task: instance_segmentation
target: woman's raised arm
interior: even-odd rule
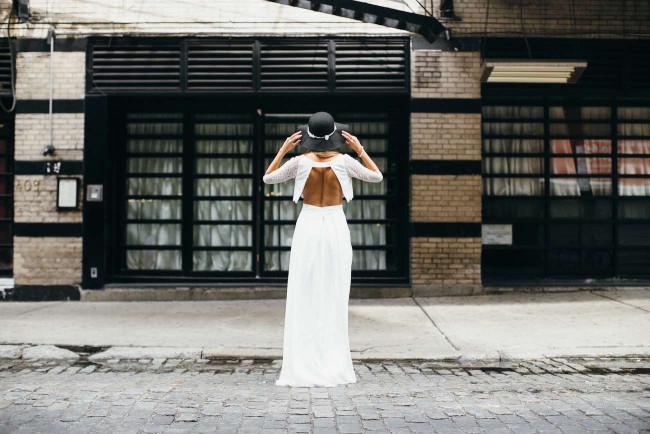
[[[289,161],[279,168],[281,162],[285,155],[299,144],[302,132],[298,131],[286,139],[282,146],[267,169],[265,174],[262,181],[268,184],[278,183],[296,177],[297,165],[298,161],[297,157],[292,157]]]
[[[346,166],[350,175],[357,178],[370,182],[379,182],[383,179],[383,175],[377,166],[367,153],[360,143],[357,137],[343,130],[342,134],[346,140],[347,145],[357,153],[364,163],[365,167],[352,157],[346,160]]]

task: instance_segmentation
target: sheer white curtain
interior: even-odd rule
[[[252,123],[220,122],[224,115],[205,115],[197,120],[194,131],[197,137],[195,166],[196,178],[194,188],[194,196],[230,196],[239,197],[252,196]],[[193,232],[193,247],[241,247],[242,250],[198,250],[193,253],[193,269],[199,271],[251,271],[253,267],[252,250],[243,250],[252,248],[253,230],[252,222],[253,216],[252,199],[249,197],[241,200],[223,199],[195,199],[194,204],[194,220],[207,223],[194,225]],[[251,177],[230,177],[209,178],[202,175],[250,175]],[[210,154],[244,153],[251,156],[210,156]],[[244,138],[208,138],[202,136],[244,136]],[[214,221],[222,221],[217,224],[209,224]],[[211,117],[220,116],[212,122]]]
[[[181,224],[167,221],[181,218],[182,207],[181,200],[171,197],[167,200],[164,196],[180,195],[182,191],[182,177],[169,175],[182,175],[182,157],[165,154],[182,153],[182,114],[138,114],[134,113],[127,116],[127,153],[152,153],[156,156],[140,157],[134,156],[127,159],[127,194],[131,196],[141,196],[158,195],[164,198],[129,198],[126,205],[127,219],[135,221],[126,225],[126,246],[179,246],[168,250],[144,249],[128,249],[126,253],[126,265],[128,269],[167,270],[181,270]],[[137,220],[158,220],[159,222],[138,223]],[[141,174],[156,175],[149,177],[134,177]],[[161,118],[160,122],[151,119]],[[169,137],[155,138],[164,135]]]
[[[127,194],[131,196],[159,195],[164,197],[153,199],[132,198],[127,201],[127,218],[134,221],[126,225],[127,268],[137,270],[182,270],[182,200],[193,200],[193,271],[251,271],[253,267],[253,174],[252,123],[239,121],[237,115],[219,114],[197,114],[195,120],[194,198],[181,198],[183,187],[182,135],[183,131],[182,114],[129,114],[127,129],[129,136],[127,165]],[[364,245],[386,246],[388,229],[385,223],[350,224],[352,243],[360,248],[354,254],[353,269],[380,270],[387,268],[385,249],[363,250]],[[265,243],[267,247],[290,246],[294,224],[272,224],[273,220],[297,220],[302,203],[297,206],[290,200],[276,201],[266,200],[265,205],[265,219],[272,222],[265,225]],[[380,137],[364,139],[363,143],[369,153],[387,150],[387,122],[351,122],[351,127],[359,135],[376,135]],[[386,219],[386,201],[355,199],[348,204],[344,203],[347,219]],[[288,270],[289,252],[267,250],[265,261],[267,270]],[[373,184],[353,179],[355,195],[386,195],[386,182]],[[284,138],[294,132],[294,122],[266,124],[266,134]],[[292,195],[293,182],[264,185],[267,195]],[[387,168],[385,159],[374,157],[375,162],[383,173]],[[274,152],[282,144],[267,140],[268,152]],[[152,249],[137,249],[138,245],[152,246]],[[136,153],[156,154],[140,157]],[[160,122],[150,121],[158,117]]]
[[[484,140],[485,151],[493,153],[505,153],[522,154],[518,156],[496,156],[486,157],[483,162],[484,172],[488,174],[528,174],[532,177],[486,177],[484,182],[485,194],[490,195],[508,196],[519,195],[542,195],[544,186],[542,175],[544,170],[542,157],[526,156],[526,154],[543,153],[543,111],[541,107],[529,106],[489,106],[484,108],[483,114],[486,119],[504,119],[504,122],[484,122],[483,127],[483,134],[489,138]],[[512,136],[510,137],[488,137],[490,136]],[[521,138],[516,136],[527,136]]]
[[[386,249],[363,249],[363,246],[383,246],[387,244],[388,229],[386,223],[349,223],[351,241],[354,247],[352,270],[387,270]],[[272,220],[265,225],[265,243],[266,247],[290,246],[295,224],[273,224],[272,221],[281,220],[295,221],[300,213],[302,201],[296,206],[291,200],[265,200],[265,220]],[[360,195],[386,195],[387,181],[379,183],[367,183],[353,178],[353,189],[355,197],[351,202],[343,201],[344,211],[348,220],[386,219],[386,200],[360,199]],[[379,121],[353,121],[355,116],[368,116],[363,114],[351,114],[338,116],[349,120],[351,131],[359,137],[371,156],[375,152],[386,152],[389,141],[383,136],[388,136],[388,122]],[[266,250],[265,267],[268,271],[288,270],[289,262],[289,251]],[[295,132],[295,123],[272,122],[265,125],[265,132],[271,137],[286,137]],[[264,185],[266,196],[291,196],[293,192],[293,182]],[[281,143],[276,140],[266,140],[266,152],[271,153],[276,152]],[[380,171],[385,172],[387,168],[386,158],[372,156]],[[305,152],[301,147],[286,158]],[[380,137],[362,137],[365,135],[379,135]],[[265,163],[266,168],[270,162],[270,157]],[[343,153],[347,148],[338,149]]]
[[[618,170],[620,175],[650,175],[650,107],[619,107],[618,112],[619,121],[618,128],[619,139],[618,144]],[[627,178],[621,177],[619,181],[619,196],[650,196],[650,178]],[[626,154],[640,154],[642,158],[636,157],[626,157]]]
[[[352,267],[353,270],[383,270],[387,269],[386,249],[363,249],[363,246],[383,246],[387,244],[387,226],[383,223],[364,223],[362,224],[349,224],[352,245],[359,248],[354,251]],[[386,200],[377,200],[354,198],[348,203],[344,201],[344,211],[348,220],[352,219],[359,220],[386,219]],[[354,135],[379,134],[386,136],[388,132],[388,124],[384,122],[351,122],[350,126]],[[379,183],[369,183],[353,178],[353,190],[355,195],[385,195],[387,188],[387,179]],[[375,152],[384,152],[388,150],[388,142],[386,138],[364,138],[362,144],[371,156]],[[373,156],[373,160],[382,173],[386,173],[387,167],[386,158]]]

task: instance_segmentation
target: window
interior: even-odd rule
[[[650,206],[650,108],[609,101],[583,102],[550,99],[543,100],[529,99],[526,104],[501,102],[483,106],[483,181],[484,223],[512,225],[513,236],[512,245],[483,245],[483,271],[486,278],[512,277],[527,278],[544,277],[571,278],[648,277],[650,273],[650,226],[647,222]]]
[[[270,112],[262,114],[256,110],[222,113],[212,112],[199,105],[188,104],[185,108],[173,110],[126,110],[121,118],[123,123],[118,139],[122,152],[115,181],[122,198],[116,214],[120,229],[116,231],[117,253],[113,267],[116,276],[212,279],[245,278],[276,280],[286,278],[294,225],[302,207],[302,199],[296,205],[292,200],[294,181],[277,184],[264,184],[261,177],[285,139],[293,133],[298,124],[305,123],[311,113]],[[399,192],[404,187],[397,171],[400,156],[392,144],[405,129],[395,117],[386,112],[332,112],[336,119],[344,119],[364,145],[384,175],[384,182],[375,184],[354,180],[354,200],[343,204],[350,229],[353,248],[353,277],[404,278],[406,262],[402,253],[408,241],[402,234],[405,215]],[[284,161],[305,150],[297,147]],[[352,152],[347,148],[340,148],[341,152]]]

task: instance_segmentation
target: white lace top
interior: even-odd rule
[[[276,184],[290,179],[295,178],[293,201],[297,203],[302,194],[303,189],[312,166],[323,167],[331,166],[341,185],[344,196],[348,202],[353,198],[352,177],[369,182],[382,182],[383,176],[379,170],[375,171],[369,169],[357,160],[347,154],[341,154],[326,162],[317,162],[301,154],[302,155],[292,157],[284,164],[274,171],[263,176],[263,182],[269,184]]]

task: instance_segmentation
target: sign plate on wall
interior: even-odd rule
[[[512,225],[508,224],[482,224],[482,244],[487,245],[512,245]]]
[[[61,172],[61,168],[62,162],[60,161],[46,161],[44,164],[44,173],[47,174],[60,174]]]

